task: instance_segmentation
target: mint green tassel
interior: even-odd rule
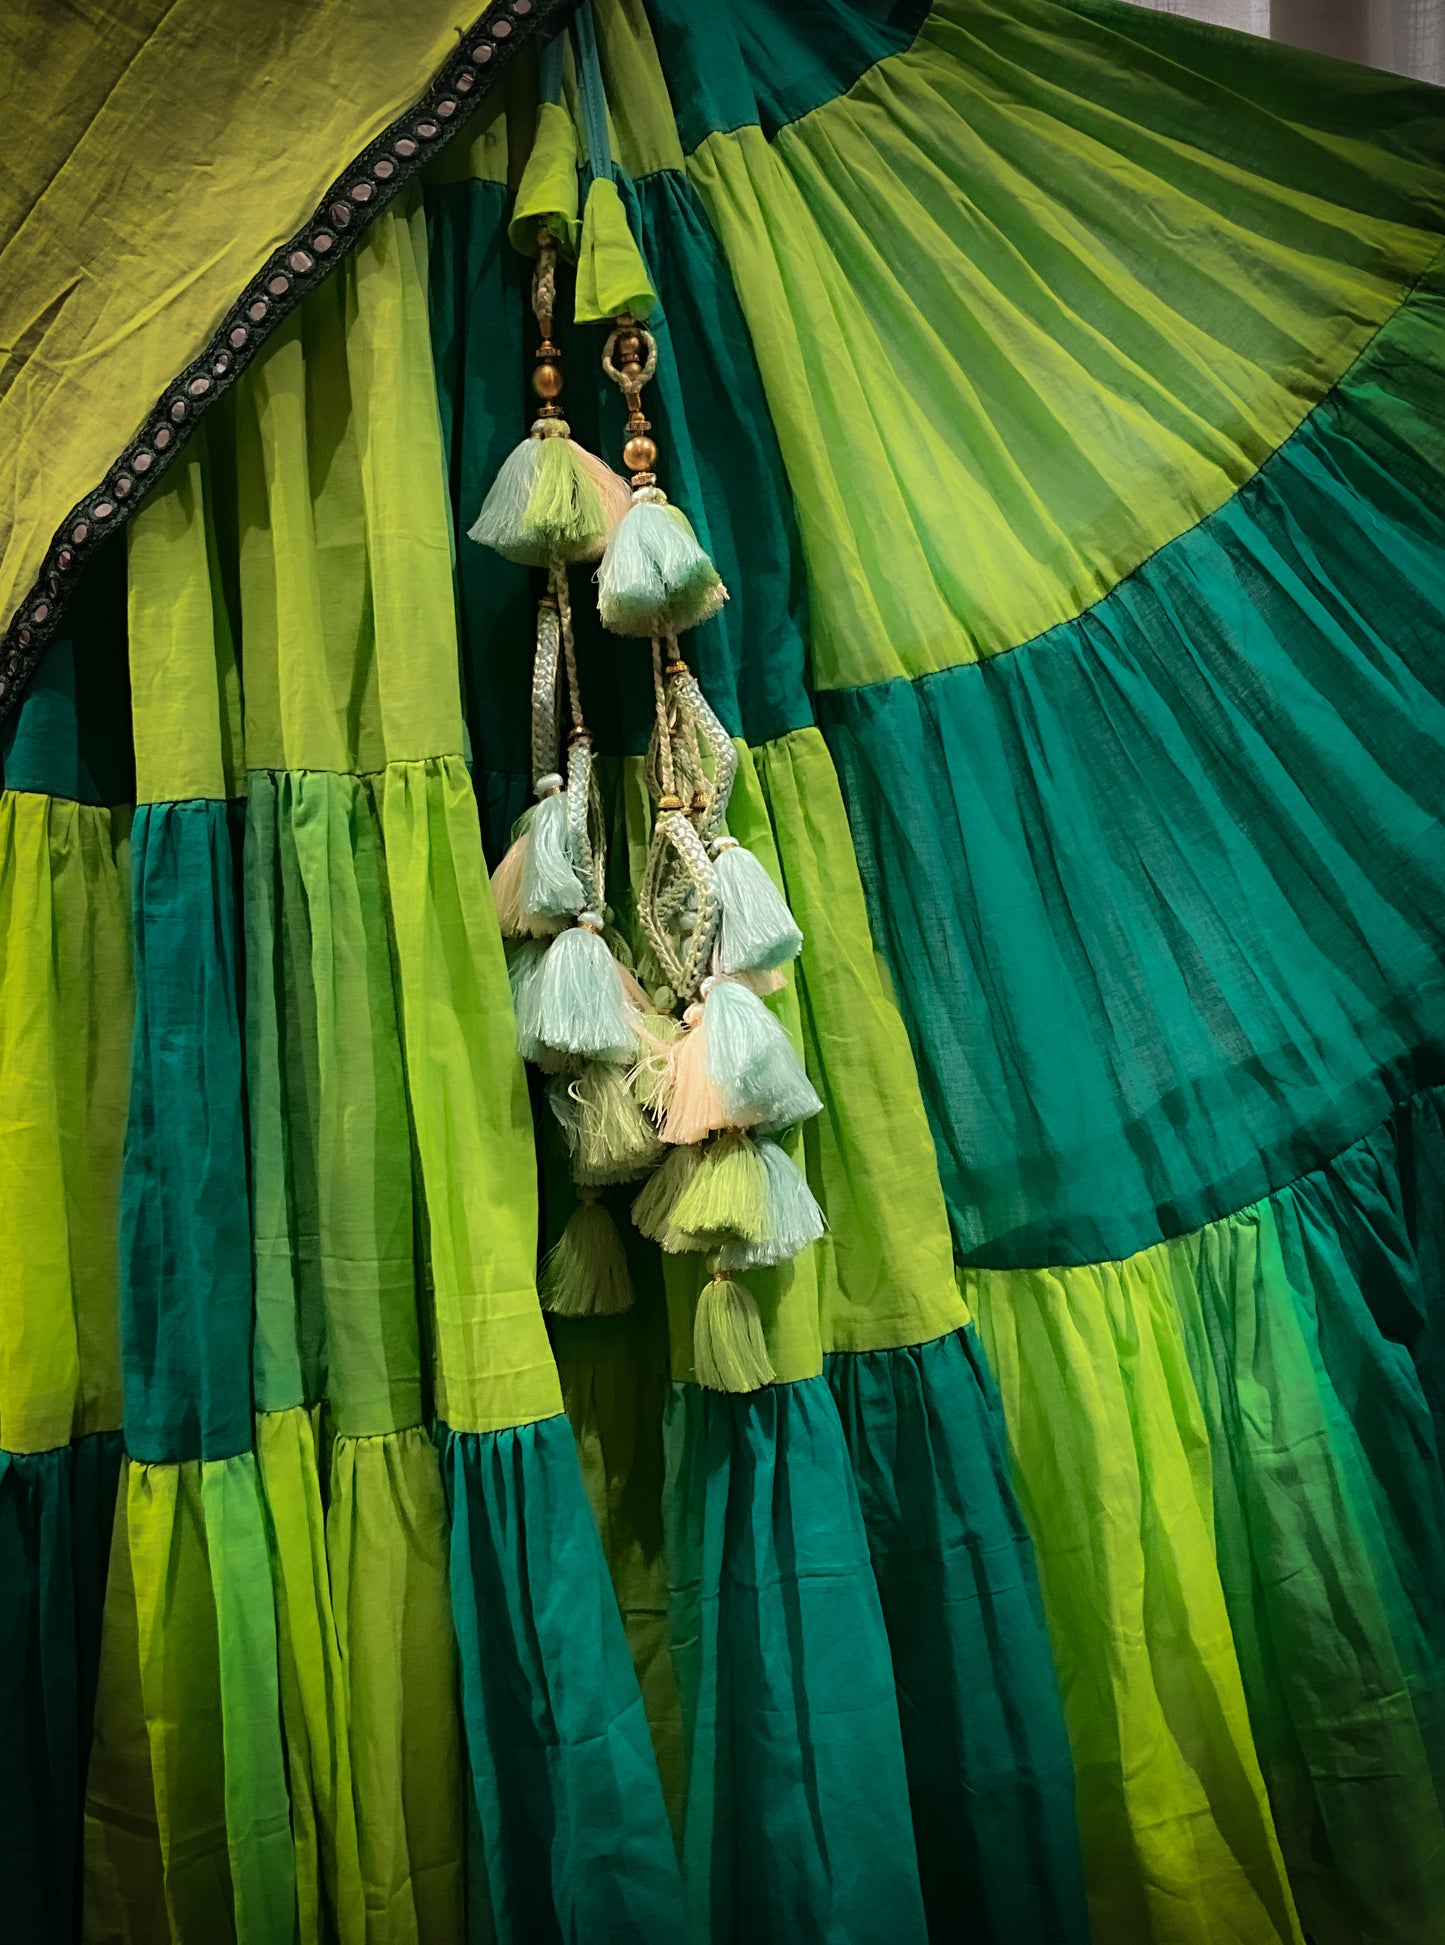
[[[577,924],[560,934],[545,951],[536,1008],[538,1037],[550,1049],[620,1062],[632,1060],[637,1051],[636,1016],[625,1000],[619,970],[601,934],[603,919],[597,912],[581,912]],[[530,840],[535,847],[535,819]]]
[[[775,1266],[794,1257],[823,1235],[827,1224],[801,1170],[779,1145],[769,1140],[760,1140],[755,1146],[767,1176],[766,1210],[761,1240],[741,1239],[724,1243],[719,1253],[720,1267],[730,1270]]]
[[[572,1158],[574,1179],[580,1186],[593,1187],[634,1180],[650,1171],[663,1156],[663,1145],[631,1091],[625,1069],[608,1061],[592,1061],[574,1078],[555,1081],[548,1088],[549,1099],[563,1131]]]
[[[730,836],[714,841],[714,875],[722,906],[716,964],[723,973],[772,972],[797,956],[804,939],[784,899],[759,860]]]
[[[523,916],[532,920],[578,914],[588,899],[572,858],[567,797],[560,774],[554,772],[537,779],[538,802],[532,810],[526,833],[526,848],[521,864],[518,902]]]
[[[769,1174],[756,1148],[744,1133],[728,1130],[713,1140],[705,1151],[702,1166],[694,1172],[671,1211],[671,1226],[707,1243],[733,1237],[760,1244],[765,1233],[769,1199]]]
[[[541,463],[543,440],[531,436],[512,450],[502,465],[467,536],[511,560],[530,565],[546,565],[546,555],[539,550],[525,523],[525,514],[536,484]]]
[[[508,973],[516,1024],[519,1051],[524,1059],[535,1061],[544,1048],[540,1033],[540,992],[546,946],[529,941],[516,948],[510,956]]]
[[[598,574],[600,615],[605,626],[617,634],[646,636],[693,627],[717,612],[728,596],[713,564],[698,543],[690,525],[679,510],[667,504],[659,488],[643,488],[607,545]]]
[[[698,1301],[694,1325],[694,1367],[698,1382],[708,1388],[735,1394],[751,1392],[775,1381],[757,1308],[752,1296],[740,1285],[719,1273],[705,1284]]]
[[[572,1317],[618,1315],[632,1308],[635,1299],[620,1235],[608,1211],[595,1200],[584,1195],[543,1265],[539,1288],[543,1308],[556,1315]]]
[[[608,531],[597,483],[581,463],[581,450],[566,435],[541,438],[540,456],[521,524],[547,560],[574,561],[597,557],[605,547]]]
[[[717,1090],[731,1125],[777,1129],[820,1113],[822,1103],[808,1081],[788,1035],[760,999],[737,980],[715,979],[705,988],[704,1023],[708,1078]]]

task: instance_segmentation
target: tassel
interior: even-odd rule
[[[708,1243],[731,1236],[760,1245],[766,1232],[769,1205],[770,1175],[758,1151],[745,1134],[727,1130],[708,1146],[702,1166],[693,1175],[672,1210],[671,1221],[675,1227]]]
[[[551,772],[539,778],[535,786],[540,801],[530,811],[524,858],[521,865],[518,904],[523,915],[530,919],[551,919],[579,913],[588,900],[572,859],[568,815],[568,800],[560,773]]]
[[[585,1193],[544,1263],[539,1288],[543,1308],[555,1315],[572,1317],[618,1315],[632,1308],[635,1299],[621,1238],[609,1212],[593,1196]]]
[[[722,905],[716,964],[722,973],[771,972],[795,958],[802,946],[802,934],[781,894],[758,859],[731,837],[721,837],[713,845],[715,883]]]
[[[627,1078],[639,1103],[659,1118],[665,1113],[671,1095],[673,1080],[673,1054],[684,1028],[670,1016],[654,1011],[644,997],[644,1009],[641,1013],[637,1030],[641,1056]]]
[[[533,807],[526,810],[513,829],[513,837],[508,849],[491,876],[492,895],[499,928],[504,937],[550,938],[562,927],[560,919],[528,913],[523,907],[521,889],[528,846],[528,830],[533,812]]]
[[[730,1116],[710,1075],[704,1009],[693,1004],[684,1015],[685,1032],[673,1051],[670,1079],[664,1083],[667,1108],[661,1131],[664,1142],[689,1145],[732,1122],[742,1126],[737,1117]]]
[[[707,1388],[732,1393],[748,1393],[775,1381],[756,1304],[750,1294],[740,1285],[718,1272],[705,1284],[698,1301],[694,1325],[694,1364],[697,1381]]]
[[[632,489],[605,463],[572,440],[565,419],[538,419],[531,432],[504,460],[468,536],[513,561],[532,566],[598,558],[629,508]]]
[[[704,1031],[707,1076],[717,1091],[730,1125],[781,1128],[819,1113],[822,1106],[783,1027],[754,994],[736,980],[718,979],[705,983]]]
[[[663,1146],[629,1088],[627,1074],[616,1064],[598,1060],[587,1064],[575,1079],[554,1084],[547,1090],[573,1159],[574,1180],[581,1186],[592,1187],[634,1180],[650,1171],[663,1155]]]
[[[702,1165],[701,1151],[696,1147],[677,1146],[670,1149],[632,1204],[631,1212],[633,1223],[645,1238],[666,1248],[665,1238],[676,1233],[671,1221],[672,1209]],[[681,1244],[682,1250],[692,1246],[691,1241]]]
[[[618,967],[601,936],[603,918],[596,912],[579,912],[577,924],[563,932],[544,952],[536,1010],[538,1037],[550,1049],[620,1062],[632,1060],[637,1051],[636,1016],[625,1000]]]
[[[823,1235],[827,1224],[801,1170],[779,1145],[769,1140],[759,1140],[755,1146],[767,1176],[766,1212],[761,1240],[742,1239],[725,1243],[719,1253],[720,1266],[727,1270],[768,1267],[790,1260]]]
[[[540,991],[546,947],[530,941],[515,949],[510,958],[508,973],[516,1022],[518,1047],[523,1059],[535,1061],[544,1049],[540,1034]]]
[[[542,561],[576,562],[598,558],[630,505],[629,483],[567,436],[566,421],[553,421],[549,434],[541,439],[541,456],[522,518],[523,533],[541,550]]]
[[[608,543],[599,570],[599,609],[604,626],[616,633],[645,637],[694,627],[717,612],[728,596],[713,564],[699,544],[684,514],[668,504],[657,487],[642,487]]]

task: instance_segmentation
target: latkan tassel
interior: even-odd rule
[[[501,466],[468,537],[514,561],[532,566],[597,558],[630,505],[630,486],[601,461],[571,440],[565,419],[537,420],[530,437],[513,449]]]
[[[794,1257],[823,1235],[827,1224],[801,1170],[778,1144],[765,1139],[755,1143],[767,1176],[766,1213],[761,1240],[738,1239],[724,1243],[719,1254],[720,1267],[730,1270],[775,1266]]]
[[[531,921],[562,918],[581,912],[588,899],[572,858],[568,818],[568,800],[560,773],[552,772],[538,778],[536,788],[540,801],[531,809],[520,872],[518,906],[524,918]]]
[[[645,1238],[662,1246],[669,1233],[677,1233],[671,1219],[674,1206],[702,1165],[702,1152],[697,1146],[679,1146],[671,1148],[633,1202],[631,1212],[633,1223]],[[693,1246],[684,1242],[683,1248]]]
[[[634,1180],[656,1166],[664,1151],[654,1128],[632,1094],[625,1069],[609,1061],[590,1061],[575,1079],[554,1083],[549,1092],[572,1154],[574,1178],[579,1185],[591,1187]]]
[[[732,1129],[721,1134],[706,1148],[702,1166],[694,1174],[672,1210],[673,1226],[710,1244],[732,1238],[760,1245],[766,1232],[769,1209],[770,1175],[755,1145],[744,1133]]]
[[[722,978],[705,983],[704,1029],[707,1074],[726,1112],[727,1123],[736,1126],[759,1126],[772,1131],[820,1113],[822,1104],[808,1080],[787,1033],[758,997],[738,981]]]
[[[519,1051],[524,1059],[535,1061],[544,1048],[540,1035],[540,991],[546,947],[528,940],[510,954],[508,972],[516,1024]]]
[[[618,967],[601,935],[604,921],[598,912],[579,912],[577,924],[560,934],[545,951],[537,1002],[538,1038],[551,1049],[612,1061],[633,1061],[637,1050],[636,1013],[626,1003]]]
[[[586,1190],[543,1266],[539,1287],[542,1307],[555,1315],[576,1317],[618,1315],[632,1308],[635,1298],[621,1237],[609,1212]]]
[[[565,421],[553,421],[541,442],[541,456],[522,518],[522,531],[537,546],[544,561],[574,562],[597,559],[630,507],[629,483],[569,437]]]
[[[713,845],[715,882],[722,906],[717,952],[718,970],[730,974],[774,971],[796,957],[803,943],[802,934],[782,896],[759,860],[731,837],[722,837]]]
[[[604,626],[616,633],[645,637],[692,628],[716,613],[728,596],[714,565],[698,543],[688,520],[656,487],[642,487],[634,496],[633,504],[608,543],[599,571],[599,609]]]
[[[673,1050],[670,1081],[665,1082],[667,1107],[661,1130],[664,1142],[688,1145],[700,1141],[713,1132],[730,1124],[743,1125],[739,1118],[729,1114],[721,1094],[711,1079],[704,1009],[695,1003],[684,1014],[685,1031]]]
[[[699,1298],[694,1321],[694,1367],[698,1382],[708,1388],[734,1394],[752,1392],[773,1382],[776,1375],[770,1362],[757,1306],[748,1291],[719,1271],[706,1282]]]
[[[512,841],[490,879],[494,906],[500,930],[504,937],[548,938],[561,928],[562,919],[527,913],[522,904],[521,886],[528,846],[528,830],[534,809],[529,808],[513,827]]]
[[[653,1011],[649,1002],[639,1016],[638,1030],[639,1058],[628,1078],[636,1098],[641,1105],[660,1119],[665,1113],[670,1100],[674,1077],[674,1053],[683,1032],[683,1026],[669,1015]]]

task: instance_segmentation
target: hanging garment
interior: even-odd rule
[[[278,6],[204,36],[183,7],[80,30],[22,7],[14,45],[30,87],[4,220],[0,712],[0,1893],[20,1940],[867,1942],[1430,1945],[1445,1921],[1445,1484],[1442,739],[1445,118],[1431,89],[1104,0],[810,0],[808,7],[498,0],[460,38],[436,10]]]

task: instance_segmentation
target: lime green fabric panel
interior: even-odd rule
[[[200,1466],[201,1499],[216,1620],[225,1809],[238,1945],[269,1945],[294,1933],[297,1913],[296,1877],[277,1685],[277,1632],[255,1459],[250,1454]]]
[[[301,1940],[307,1945],[326,1939],[330,1927],[338,1945],[366,1945],[366,1910],[360,1867],[344,1672],[331,1592],[313,1414],[303,1409],[257,1414],[256,1459],[265,1505],[278,1649],[279,1698],[285,1739]]]
[[[379,799],[391,902],[404,1051],[414,1132],[426,1204],[435,1307],[437,1412],[454,1430],[489,1431],[556,1414],[561,1409],[560,1390],[535,1289],[537,1206],[532,1126],[524,1073],[516,1048],[506,967],[482,854],[476,802],[467,770],[455,757],[427,764],[392,764],[381,779]]]
[[[533,257],[538,251],[537,232],[544,223],[557,243],[570,257],[576,254],[579,232],[578,142],[570,112],[558,102],[544,102],[539,106],[532,149],[514,203],[507,233],[514,248]]]
[[[127,528],[130,656],[137,803],[230,798],[241,794],[245,760],[241,728],[239,679],[220,575],[212,504],[213,482],[206,443],[199,441],[177,463],[165,483]]]
[[[68,1444],[73,1435],[119,1426],[121,1405],[117,1248],[119,1186],[129,1075],[132,1002],[129,907],[129,815],[39,795],[0,792],[0,1233],[6,1240],[0,1259],[0,1447],[31,1453]]]
[[[1159,547],[1219,506],[1299,423],[1390,314],[1434,253],[1445,212],[1439,133],[1409,122],[1410,89],[1343,69],[1337,85],[1357,112],[1249,104],[1247,157],[1215,125],[1240,111],[1218,82],[1192,75],[1184,62],[1124,63],[1111,30],[1040,0],[943,0],[913,47],[874,66],[848,93],[783,128],[770,143],[756,126],[708,136],[688,164],[733,269],[797,501],[812,594],[814,678],[822,689],[924,674],[1010,648],[1093,603]],[[1395,123],[1393,143],[1368,141],[1374,109]]]
[[[414,1429],[388,1437],[338,1440],[333,1453],[327,1535],[337,1636],[345,1680],[346,1721],[349,1729],[368,1945],[460,1945],[463,1935],[463,1836],[461,1751],[456,1699],[457,1663],[447,1587],[447,1524],[437,1452],[425,1431]]]
[[[82,1869],[82,1937],[86,1945],[149,1945],[168,1936],[163,1860],[142,1689],[137,1606],[129,1539],[129,1469],[122,1466],[107,1572],[93,1737],[86,1771]]]
[[[956,1329],[968,1320],[954,1281],[951,1240],[935,1156],[907,1035],[874,953],[858,870],[837,778],[821,732],[807,728],[759,747],[744,764],[728,827],[751,848],[758,848],[744,823],[754,803],[765,805],[784,893],[805,938],[796,976],[806,1066],[826,1110],[802,1130],[807,1173],[831,1227],[816,1247],[825,1351],[868,1351],[924,1342]]]
[[[386,872],[377,807],[368,782],[331,772],[252,773],[249,792],[246,861],[249,1092],[258,1204],[256,1214],[258,1399],[263,1410],[319,1400],[322,1373],[336,1431],[350,1435],[381,1433],[421,1422],[422,1400],[410,1130],[388,927]]]
[[[0,407],[0,627],[33,580],[52,531],[134,434],[164,383],[195,356],[227,306],[268,254],[302,225],[342,167],[424,91],[436,69],[456,50],[459,15],[449,0],[420,0],[407,8],[402,33],[391,0],[273,0],[218,29],[210,0],[191,0],[88,27],[84,87],[74,85],[74,36],[57,34],[57,12],[42,0],[24,0],[20,19],[33,25],[38,60],[24,69],[24,94],[50,132],[33,146],[12,130],[0,299],[0,344],[10,347]]]
[[[1021,1507],[1033,1535],[1074,1760],[1086,1880],[1095,1933],[1121,1945],[1192,1945],[1223,1934],[1246,1945],[1302,1939],[1256,1754],[1215,1552],[1209,1440],[1165,1268],[1146,1258],[1063,1271],[965,1272],[964,1285],[1002,1392]]]
[[[416,203],[383,214],[360,247],[268,347],[235,399],[233,437],[241,615],[245,631],[247,752],[250,767],[377,771],[388,761],[455,753],[462,745],[449,523],[426,305],[425,229]]]

